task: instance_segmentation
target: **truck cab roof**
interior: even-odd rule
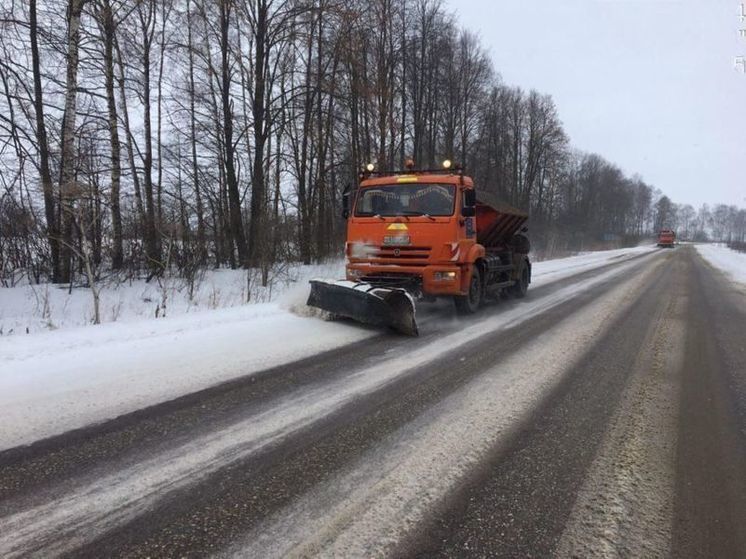
[[[473,182],[470,177],[453,172],[446,173],[444,172],[413,172],[374,174],[364,176],[360,183],[360,187],[380,186],[384,185],[414,183],[434,183],[459,185],[462,184],[467,187],[473,187]]]

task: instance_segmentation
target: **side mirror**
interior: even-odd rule
[[[476,206],[476,192],[472,189],[465,189],[463,192],[463,207],[472,207]]]
[[[349,217],[350,213],[350,201],[351,189],[349,183],[345,188],[342,194],[342,210],[341,215],[346,221]]]
[[[472,217],[476,215],[476,194],[474,189],[466,189],[462,191],[463,201],[461,213],[463,217]]]

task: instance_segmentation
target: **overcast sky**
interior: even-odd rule
[[[746,22],[739,22],[740,0],[446,0],[463,26],[478,33],[505,82],[552,95],[573,145],[584,150],[596,152],[622,167],[629,174],[636,173],[680,203],[728,203],[746,207],[746,73],[736,71],[735,57],[746,54],[746,38],[739,39],[739,29],[746,29]]]

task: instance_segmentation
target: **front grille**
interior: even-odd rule
[[[422,278],[418,276],[414,276],[410,274],[391,272],[385,273],[377,273],[366,275],[360,279],[362,281],[376,286],[385,287],[398,287],[410,289],[410,290],[418,288],[422,282]]]
[[[378,259],[395,260],[413,260],[426,261],[430,256],[433,247],[419,246],[377,246],[371,256],[373,261]]]

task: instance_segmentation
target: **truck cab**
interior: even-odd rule
[[[399,173],[364,173],[356,190],[348,194],[345,213],[348,219],[346,248],[346,280],[384,287],[402,288],[415,295],[428,299],[453,296],[458,310],[467,313],[476,311],[485,297],[507,289],[519,297],[524,295],[530,279],[529,241],[518,232],[528,218],[526,214],[499,202],[487,200],[488,194],[476,191],[472,179],[458,170],[420,171],[409,170]]]
[[[675,231],[668,229],[664,229],[659,232],[657,246],[667,248],[673,248],[675,245]]]

